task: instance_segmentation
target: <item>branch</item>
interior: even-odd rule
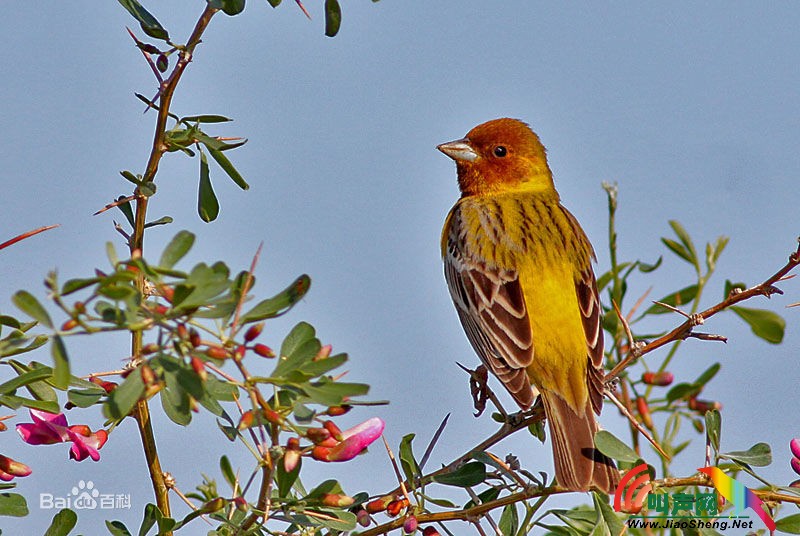
[[[160,83],[160,103],[152,148],[143,178],[143,182],[154,182],[160,160],[167,148],[164,142],[170,105],[178,83],[186,67],[192,59],[192,54],[208,24],[217,11],[208,4],[201,15],[184,49],[180,53],[180,57],[168,79]],[[167,517],[171,516],[168,490],[158,456],[147,399],[138,401],[133,414],[137,422],[157,505],[163,515]],[[134,229],[129,241],[131,258],[140,258],[142,254],[148,202],[148,197],[142,195],[138,187],[135,192],[136,202]],[[143,331],[132,331],[132,355],[135,362],[141,358],[143,339]],[[137,278],[137,286],[140,292],[144,294],[145,286],[144,273]]]
[[[630,365],[639,357],[671,343],[691,337],[703,339],[720,340],[719,336],[704,334],[696,334],[692,332],[693,328],[718,313],[738,303],[760,295],[768,298],[775,294],[782,294],[781,290],[774,285],[785,278],[793,269],[800,265],[800,243],[797,250],[790,255],[787,263],[778,271],[762,283],[742,291],[733,290],[726,299],[707,309],[690,317],[676,328],[659,338],[638,348],[632,346],[627,356],[606,375],[605,381],[608,382],[618,377],[621,372]],[[620,320],[627,326],[626,320],[620,314]]]
[[[545,488],[531,486],[525,490],[515,493],[465,509],[416,515],[419,524],[458,520],[469,521],[474,520],[493,510],[512,504],[534,498],[546,497],[558,494],[575,493],[558,486],[552,486]],[[707,475],[699,474],[694,476],[678,478],[671,477],[650,481],[654,488],[667,488],[693,486],[712,487],[713,484]],[[752,490],[758,497],[765,501],[780,503],[788,503],[800,505],[800,496],[785,494],[768,490]],[[405,518],[401,517],[360,533],[359,536],[375,536],[387,533],[402,526]]]

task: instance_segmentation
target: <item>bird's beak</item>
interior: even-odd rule
[[[461,161],[472,162],[478,158],[478,154],[470,144],[469,140],[466,138],[441,144],[437,146],[437,149],[457,162]]]

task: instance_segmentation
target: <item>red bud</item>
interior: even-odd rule
[[[350,411],[353,407],[349,405],[341,405],[339,406],[332,406],[327,409],[326,414],[333,417],[343,415]]]
[[[277,412],[271,409],[267,408],[262,410],[262,414],[265,420],[273,424],[282,424],[285,418]]]
[[[98,377],[89,377],[89,381],[103,388],[107,393],[111,393],[118,385],[117,383],[113,382],[105,381]]]
[[[261,321],[260,323],[250,326],[246,332],[244,338],[246,342],[251,342],[259,336],[263,330],[265,323]]]
[[[224,348],[217,346],[211,346],[206,349],[205,354],[209,357],[215,359],[225,359],[229,357],[228,351]]]
[[[233,501],[236,507],[239,511],[245,512],[249,510],[249,505],[245,499],[241,496],[238,496],[233,499]]]
[[[140,374],[143,382],[145,386],[149,386],[153,385],[156,381],[156,377],[154,371],[150,366],[145,363],[140,366]]]
[[[408,501],[404,498],[392,501],[387,505],[386,509],[388,516],[394,517],[398,515],[402,510],[408,506]]]
[[[416,532],[418,527],[418,523],[416,518],[413,514],[406,517],[406,518],[403,524],[403,530],[405,534],[412,534]]]
[[[176,329],[177,334],[180,339],[184,340],[188,339],[188,330],[185,325],[186,324],[179,324]]]
[[[328,430],[334,438],[341,442],[342,439],[342,433],[336,424],[329,420],[323,422],[324,428]]]
[[[164,305],[160,304],[155,307],[155,309],[156,313],[160,315],[166,315],[169,310],[169,308]]]
[[[246,347],[243,345],[239,345],[236,349],[234,353],[234,356],[237,361],[240,361],[244,356],[246,352]]]
[[[144,355],[149,355],[157,352],[160,350],[160,346],[156,343],[148,343],[142,347],[141,352]]]
[[[193,355],[190,359],[191,366],[195,373],[199,376],[202,381],[206,380],[208,375],[205,366],[204,362],[198,357]]]
[[[722,404],[717,401],[710,401],[697,399],[693,397],[689,399],[688,403],[688,407],[693,410],[703,414],[714,409],[720,410],[722,408]]]
[[[311,454],[312,458],[319,461],[323,461],[328,462],[328,456],[330,453],[330,448],[320,446],[316,446],[312,449]]]
[[[190,344],[194,347],[199,347],[202,343],[201,337],[199,333],[194,327],[189,330],[189,338]]]
[[[353,498],[345,495],[339,494],[324,494],[321,498],[321,503],[326,506],[337,507],[346,507],[351,505],[355,502]]]
[[[358,524],[364,528],[369,527],[370,523],[370,517],[369,513],[366,509],[362,508],[356,512]]]
[[[257,344],[253,346],[254,352],[258,355],[262,357],[271,358],[275,358],[275,353],[271,348],[266,345],[262,344]]]
[[[423,536],[441,536],[437,529],[436,528],[432,526],[427,526],[423,531]]]
[[[667,386],[671,384],[674,380],[674,375],[670,372],[664,371],[662,372],[645,372],[642,376],[642,380],[645,384],[659,386]]]
[[[643,423],[648,429],[652,430],[654,425],[652,419],[648,404],[644,397],[636,397],[636,403],[637,409],[641,417]]]
[[[73,308],[77,313],[82,314],[86,312],[86,310],[85,303],[81,301],[76,301],[74,304]]]
[[[314,361],[318,361],[326,359],[330,356],[332,349],[332,345],[323,345],[317,354],[312,360]]]
[[[243,413],[238,424],[237,429],[241,431],[247,428],[250,428],[253,424],[255,419],[253,410],[250,410]]]
[[[61,331],[70,331],[75,328],[78,324],[78,322],[74,319],[69,319],[63,323],[61,327]]]
[[[174,294],[174,290],[172,287],[165,285],[160,285],[158,289],[162,297],[166,300],[171,303],[173,299]]]
[[[365,508],[368,513],[373,514],[378,513],[384,511],[391,502],[393,502],[393,496],[389,495],[375,499],[366,504]]]
[[[331,437],[331,433],[327,429],[314,427],[306,430],[306,437],[315,444],[319,444],[325,441]]]

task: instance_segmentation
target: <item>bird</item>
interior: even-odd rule
[[[600,429],[594,415],[601,412],[604,386],[602,312],[592,261],[596,260],[593,247],[575,217],[561,204],[541,141],[526,123],[513,118],[500,118],[477,125],[464,138],[438,145],[437,149],[455,161],[460,197],[446,217],[441,239],[445,278],[459,318],[468,339],[481,361],[497,377],[522,410],[531,408],[538,394],[545,412],[553,448],[556,483],[572,491],[597,490],[613,494],[620,477],[613,461],[594,448],[594,434]]]

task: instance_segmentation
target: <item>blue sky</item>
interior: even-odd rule
[[[264,242],[256,289],[264,296],[281,289],[300,272],[312,275],[312,290],[290,315],[269,324],[263,338],[275,347],[296,321],[311,321],[323,341],[351,354],[351,379],[372,384],[371,398],[391,400],[389,407],[354,412],[345,418],[354,423],[376,414],[386,419],[389,444],[414,431],[422,449],[446,412],[453,415],[430,467],[464,452],[495,429],[489,417],[472,418],[466,378],[453,362],[478,363],[458,323],[442,277],[438,246],[441,225],[457,194],[454,166],[434,146],[462,136],[475,124],[506,115],[530,122],[545,144],[561,199],[580,220],[599,253],[599,273],[608,269],[606,203],[600,181],[619,182],[620,257],[652,261],[666,252],[658,238],[668,234],[667,219],[679,219],[699,244],[723,234],[732,238],[706,295],[707,306],[721,298],[724,279],[757,283],[783,265],[797,238],[800,111],[800,11],[792,2],[759,7],[746,2],[697,4],[580,3],[567,6],[527,2],[347,2],[339,36],[324,38],[321,4],[307,1],[311,22],[288,0],[277,9],[252,0],[241,17],[216,16],[178,90],[173,109],[177,114],[218,113],[236,120],[210,132],[251,140],[229,155],[253,187],[243,193],[212,166],[212,178],[223,208],[218,221],[206,226],[195,214],[198,161],[171,154],[162,163],[151,216],[172,215],[176,223],[148,234],[146,248],[154,258],[175,231],[188,228],[200,236],[188,262],[224,260],[236,270],[246,268],[259,243]],[[22,287],[43,296],[42,276],[56,266],[64,280],[106,265],[104,242],[122,245],[111,223],[119,214],[90,215],[116,196],[130,191],[118,170],[142,171],[149,150],[154,119],[132,93],[154,94],[153,76],[124,29],[137,25],[117,2],[12,3],[5,7],[0,32],[5,37],[0,92],[4,128],[0,132],[0,238],[53,222],[62,227],[2,252],[0,311],[12,311],[9,296]],[[756,339],[731,313],[715,317],[704,329],[730,337],[727,345],[688,341],[671,369],[679,379],[690,380],[715,361],[723,366],[706,396],[723,402],[723,450],[741,450],[760,440],[772,444],[775,462],[763,473],[778,484],[792,481],[787,442],[800,434],[800,414],[791,406],[797,389],[798,310],[783,307],[800,299],[796,281],[782,284],[787,296],[750,303],[783,313],[789,325],[783,346],[772,346]],[[31,463],[36,472],[18,486],[29,498],[32,515],[21,522],[3,519],[1,526],[42,532],[52,513],[38,510],[38,493],[66,494],[80,480],[92,480],[100,491],[131,494],[133,509],[80,514],[84,533],[106,518],[118,518],[135,528],[151,495],[133,424],[127,422],[111,436],[100,463],[67,461],[66,449],[24,446],[13,431],[0,435],[1,452]],[[216,461],[225,446],[211,420],[201,417],[184,431],[155,416],[163,463],[186,492],[200,481],[200,468],[216,477]],[[392,489],[393,474],[380,447],[351,464],[315,467],[309,476],[341,478],[349,491]],[[116,367],[126,355],[127,341],[111,337],[101,342],[69,341],[76,373]],[[631,284],[631,297],[652,286],[653,299],[692,282],[690,266],[668,255],[660,270]],[[204,2],[145,3],[178,41],[186,38]],[[551,449],[520,433],[495,449],[500,456],[512,450],[530,467],[551,471]],[[675,461],[688,474],[703,463],[699,440]],[[625,425],[609,407],[601,419],[607,428],[624,434]],[[665,314],[653,328],[671,328],[680,320]],[[84,412],[76,418],[100,425],[99,416]],[[249,471],[249,458],[241,453],[233,457]]]

